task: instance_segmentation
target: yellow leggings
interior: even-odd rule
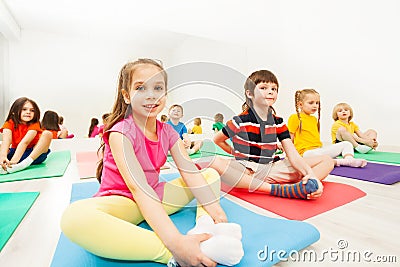
[[[123,196],[114,195],[110,196],[96,197],[73,202],[65,211],[61,220],[61,228],[65,236],[75,243],[92,253],[102,257],[121,260],[134,260],[153,261],[163,263],[167,263],[172,255],[159,238],[153,231],[147,230],[136,225],[144,220],[144,219],[136,203],[132,200]],[[173,214],[182,208],[194,198],[191,192],[180,177],[165,184],[164,195],[162,202],[163,207],[168,214]],[[220,193],[220,182],[218,173],[212,169],[207,169],[201,172],[217,197]],[[197,216],[204,214],[205,210],[198,205],[197,212]]]

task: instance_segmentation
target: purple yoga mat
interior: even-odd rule
[[[400,181],[400,166],[392,165],[381,164],[368,162],[368,164],[363,168],[357,168],[341,166],[339,167],[335,167],[330,174],[340,176],[361,180],[366,181],[389,185],[393,184]]]

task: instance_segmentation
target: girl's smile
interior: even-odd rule
[[[20,118],[23,123],[27,123],[31,121],[34,117],[34,113],[35,111],[33,106],[30,102],[26,102],[23,106],[21,113],[21,118]]]

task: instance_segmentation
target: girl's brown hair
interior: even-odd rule
[[[59,122],[59,117],[57,113],[49,110],[44,113],[41,123],[41,128],[45,130],[49,130],[58,131],[60,130],[58,122]]]
[[[332,117],[334,121],[338,120],[337,112],[342,108],[347,109],[350,111],[350,115],[348,121],[350,122],[353,117],[353,111],[350,105],[346,103],[338,103],[333,109]]]
[[[319,94],[316,90],[312,89],[305,89],[301,90],[297,90],[295,93],[295,107],[298,118],[300,122],[299,126],[299,130],[301,133],[302,127],[302,122],[300,114],[300,108],[299,103],[304,101],[306,95],[311,94],[315,94],[319,95]],[[318,121],[317,125],[318,127],[318,131],[320,131],[320,118],[321,104],[319,104],[318,111]]]
[[[96,118],[91,118],[91,122],[88,133],[88,137],[90,138],[95,127],[96,126],[99,124],[99,120]]]
[[[112,111],[107,118],[107,123],[104,128],[104,132],[112,128],[115,124],[121,120],[126,116],[132,114],[132,108],[130,104],[126,104],[121,90],[125,90],[129,95],[132,84],[132,78],[134,73],[139,65],[151,65],[155,66],[160,69],[160,72],[163,76],[165,81],[165,85],[167,88],[167,75],[164,69],[160,63],[154,60],[150,59],[139,59],[135,61],[125,64],[122,68],[119,75],[116,98],[113,106]],[[96,176],[99,182],[101,182],[101,178],[103,167],[103,161],[102,157],[104,153],[104,143],[103,141],[97,153],[100,155],[100,160],[97,167]]]
[[[23,124],[22,120],[21,119],[21,115],[24,104],[27,102],[31,103],[34,109],[34,115],[32,120],[27,123],[28,125],[39,122],[40,120],[40,111],[38,106],[35,101],[26,97],[22,97],[15,100],[10,109],[8,116],[7,115],[6,121],[12,120],[14,124],[14,128],[17,129],[19,124]]]
[[[249,91],[251,95],[254,95],[254,90],[257,84],[262,83],[274,83],[277,85],[277,89],[279,89],[279,84],[277,79],[275,75],[271,72],[267,70],[260,70],[253,72],[246,80],[246,81],[244,85],[246,102],[242,105],[242,110],[244,111],[248,111],[248,109],[253,107],[253,104],[251,99],[247,96],[246,92]],[[276,113],[273,107],[271,105],[271,110],[275,113]]]

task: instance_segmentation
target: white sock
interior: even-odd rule
[[[372,150],[372,148],[366,145],[358,145],[358,146],[354,148],[357,152],[364,154],[365,154]]]
[[[187,234],[191,235],[196,234],[208,233],[214,235],[213,228],[215,224],[211,216],[207,215],[203,215],[198,218],[197,218],[195,227],[188,231]]]
[[[12,173],[17,172],[23,170],[31,165],[34,160],[30,157],[29,156],[22,161],[18,163],[11,166],[12,167],[7,167],[7,169],[8,173]]]
[[[196,222],[196,226],[187,232],[187,234],[197,234],[208,233],[214,235],[221,235],[233,237],[239,240],[242,238],[241,227],[239,224],[233,223],[221,223],[215,224],[211,216],[207,215],[203,215],[198,218]]]
[[[196,151],[192,148],[188,149],[190,148],[186,149],[189,156],[190,155],[191,155],[195,153]]]
[[[6,174],[9,173],[5,170],[0,166],[0,175]]]
[[[364,159],[358,159],[352,158],[348,157],[350,158],[340,159],[336,159],[337,166],[341,166],[358,167],[364,167],[367,165],[367,161]]]
[[[187,234],[197,234],[208,233],[214,236],[200,244],[200,249],[204,254],[215,262],[229,266],[239,263],[244,254],[241,240],[242,236],[240,225],[235,223],[221,223],[215,224],[210,215],[202,215],[197,219],[195,227],[189,230]]]
[[[238,240],[241,240],[242,238],[241,226],[239,224],[233,223],[219,223],[214,225],[214,234],[216,235],[229,236],[234,238]]]
[[[200,248],[203,253],[208,257],[217,263],[225,265],[230,266],[238,264],[243,257],[244,253],[241,241],[233,237],[221,235],[216,235],[200,243]]]

